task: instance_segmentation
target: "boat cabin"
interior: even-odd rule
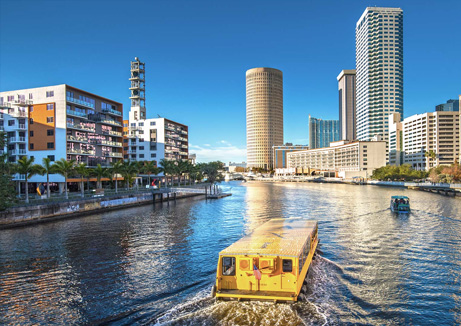
[[[267,300],[285,302],[293,302],[297,300],[318,244],[318,222],[299,218],[293,219],[276,218],[269,221],[257,228],[250,234],[242,238],[219,253],[216,280],[212,295],[219,299],[256,300]]]
[[[406,196],[392,196],[391,199],[390,205],[391,211],[399,213],[409,213],[410,211],[410,199]]]

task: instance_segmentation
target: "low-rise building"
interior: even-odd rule
[[[390,115],[389,120],[390,128],[389,139],[400,137],[400,141],[390,144],[390,148],[396,153],[400,153],[400,162],[395,161],[395,165],[404,164],[410,164],[414,168],[420,170],[428,170],[433,167],[440,165],[449,165],[460,159],[460,111],[437,111],[426,113],[413,115],[405,119],[400,123],[398,122],[400,118],[399,114]],[[430,156],[431,152],[435,153],[435,157]]]
[[[305,145],[294,145],[291,143],[286,143],[285,145],[281,146],[274,146],[272,147],[274,160],[273,165],[274,169],[281,168],[286,168],[287,166],[287,153],[293,152],[296,151],[305,150],[309,149],[309,146]]]
[[[293,152],[287,154],[287,168],[294,168],[301,173],[308,170],[310,174],[318,174],[328,172],[342,178],[363,177],[369,177],[375,169],[386,165],[386,141],[356,141],[352,142],[344,141],[331,142],[330,147]]]

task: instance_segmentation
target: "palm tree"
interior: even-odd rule
[[[430,150],[425,152],[425,157],[427,158],[428,162],[427,166],[429,169],[429,158],[433,160],[432,161],[437,157],[437,154],[432,150]]]
[[[20,174],[25,175],[25,183],[26,199],[26,203],[30,203],[29,202],[28,179],[35,175],[40,173],[43,167],[39,166],[41,165],[33,164],[34,160],[34,158],[33,157],[27,158],[27,156],[24,156],[20,159],[19,159],[16,165],[16,171]]]
[[[75,166],[75,172],[80,176],[81,180],[81,197],[84,198],[84,177],[85,177],[89,175],[89,171],[85,163],[81,163]]]
[[[122,174],[123,169],[123,165],[121,161],[115,161],[117,162],[113,163],[110,169],[111,176],[112,175],[115,179],[115,191],[117,194],[118,190],[118,186],[117,179],[119,174]]]
[[[43,175],[46,174],[47,180],[47,198],[50,198],[49,179],[49,174],[53,174],[52,164],[50,158],[47,157],[42,159],[41,173],[39,174]]]
[[[96,168],[94,168],[91,172],[92,175],[96,176],[97,180],[97,187],[98,189],[102,188],[102,185],[101,180],[103,177],[107,177],[109,176],[109,172],[107,168],[102,167],[101,164],[97,164]]]
[[[171,186],[173,182],[173,176],[175,168],[175,165],[173,161],[169,160],[161,159],[159,163],[160,166],[159,170],[164,173],[166,181],[166,185],[168,188],[168,176],[172,176],[171,182]]]
[[[60,160],[55,162],[52,167],[53,167],[53,172],[54,172],[61,175],[65,178],[65,184],[64,182],[65,188],[65,196],[67,200],[68,198],[67,183],[67,179],[70,174],[73,173],[76,161],[74,160],[67,161],[66,159],[62,158]]]
[[[144,164],[143,169],[143,173],[146,173],[148,176],[149,187],[151,184],[151,174],[158,175],[160,170],[157,166],[156,162],[154,161],[146,161]]]
[[[183,160],[185,161],[179,161],[177,167],[178,171],[180,175],[184,175],[184,185],[186,185],[186,174],[189,174],[191,169],[191,163],[187,160]]]
[[[136,175],[137,171],[137,166],[136,162],[132,161],[123,161],[122,166],[122,171],[121,173],[124,178],[126,185],[127,190],[131,189],[130,188],[130,184],[132,181],[134,175]]]

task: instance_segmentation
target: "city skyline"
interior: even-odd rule
[[[414,1],[378,1],[374,4],[355,1],[326,6],[314,3],[288,2],[281,6],[274,2],[265,2],[264,8],[255,4],[237,3],[233,5],[206,6],[209,2],[175,5],[163,3],[145,3],[139,19],[142,29],[132,28],[127,14],[128,3],[116,2],[109,8],[102,2],[95,2],[90,12],[72,3],[12,1],[3,1],[0,5],[1,28],[0,91],[55,85],[65,83],[123,103],[125,119],[130,106],[127,62],[138,56],[147,64],[146,103],[148,117],[162,116],[190,126],[190,153],[197,153],[197,161],[206,161],[216,157],[224,162],[246,160],[245,117],[245,71],[251,68],[264,66],[278,69],[284,72],[284,141],[299,144],[308,144],[307,114],[326,120],[338,118],[337,74],[344,69],[355,69],[355,24],[367,6],[401,7],[404,12],[404,66],[404,118],[419,113],[434,111],[435,106],[458,97],[461,90],[459,56],[456,13],[461,6],[456,1],[445,1],[436,7]],[[37,15],[53,15],[53,24],[36,25],[32,18]],[[437,19],[428,19],[440,15],[444,16],[444,24],[437,24]],[[23,16],[22,24],[15,24],[14,17]]]

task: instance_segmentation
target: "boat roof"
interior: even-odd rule
[[[395,199],[410,199],[406,196],[393,196],[390,198]]]
[[[251,234],[247,235],[220,252],[220,255],[253,255],[288,256],[297,257],[302,253],[303,247],[309,235],[312,235],[317,227],[318,222],[316,221],[299,218],[275,218],[265,223],[254,230]]]

